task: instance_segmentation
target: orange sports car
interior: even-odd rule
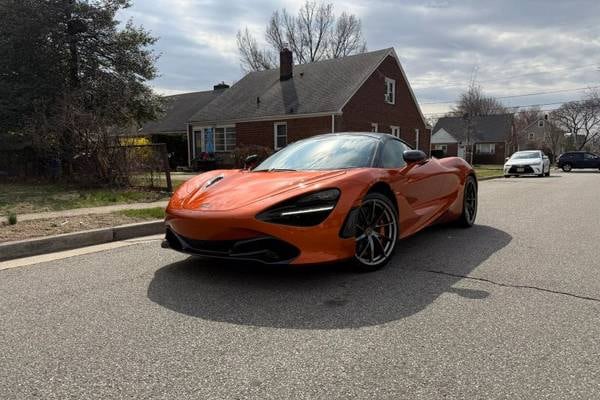
[[[173,195],[166,211],[166,236],[163,247],[199,256],[257,261],[272,264],[311,264],[350,259],[356,266],[365,270],[374,270],[386,264],[393,254],[397,241],[435,223],[455,221],[466,228],[473,225],[477,211],[477,181],[472,167],[461,158],[428,159],[425,153],[410,148],[406,143],[391,135],[378,133],[336,133],[316,136],[293,143],[272,155],[257,166],[251,165],[241,170],[217,170],[203,173],[187,181]],[[250,165],[256,158],[252,156],[246,160]]]

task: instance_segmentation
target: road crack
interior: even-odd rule
[[[535,286],[527,285],[522,285],[510,284],[492,281],[492,280],[485,278],[474,277],[451,273],[443,271],[431,270],[419,270],[413,269],[413,271],[427,272],[449,276],[459,278],[476,281],[488,283],[496,286],[520,289],[529,289],[542,292],[561,295],[567,296],[579,299],[592,301],[600,303],[600,298],[593,297],[575,294],[568,292],[561,291],[544,288]]]

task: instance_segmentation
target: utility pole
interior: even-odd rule
[[[471,117],[470,113],[465,113],[463,116],[463,120],[464,120],[466,124],[465,145],[465,153],[466,159],[472,166],[473,160],[473,150],[471,144]]]

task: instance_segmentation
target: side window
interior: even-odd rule
[[[585,153],[584,157],[585,159],[586,160],[590,160],[595,159],[598,157],[594,155],[589,153]]]
[[[398,140],[388,140],[385,144],[383,149],[382,156],[382,164],[381,162],[383,168],[400,168],[406,165],[406,164],[403,158],[403,151],[411,149],[402,142]]]

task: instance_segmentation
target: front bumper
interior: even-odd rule
[[[167,248],[193,255],[216,258],[255,261],[267,264],[287,264],[291,262],[299,255],[300,251],[295,247],[285,242],[272,237],[265,236],[239,240],[206,241],[191,239],[175,233],[169,228],[167,228],[166,235],[161,246]]]
[[[205,211],[168,208],[165,222],[167,231],[163,246],[192,255],[237,260],[250,260],[270,264],[308,264],[328,262],[352,258],[355,250],[355,238],[341,238],[340,229],[345,221],[347,213],[345,208],[338,205],[322,224],[311,227],[298,227],[260,221],[255,218],[255,210],[239,211]]]
[[[543,173],[543,166],[535,165],[514,165],[510,166],[504,166],[504,175],[538,175]]]

